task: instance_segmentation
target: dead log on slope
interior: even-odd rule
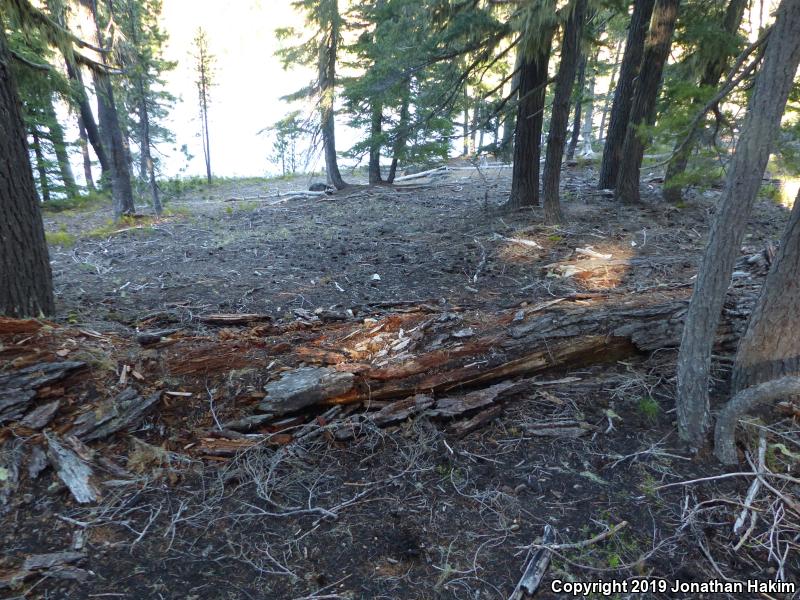
[[[312,406],[409,399],[418,394],[429,394],[438,400],[431,414],[450,416],[493,404],[495,398],[488,400],[488,392],[509,393],[521,383],[509,384],[510,379],[623,359],[635,355],[678,346],[688,301],[684,299],[649,305],[638,299],[623,306],[565,307],[565,303],[515,322],[513,312],[489,319],[490,315],[482,315],[485,326],[467,341],[451,336],[448,346],[439,345],[442,334],[418,344],[412,356],[405,352],[378,365],[356,370],[354,379],[345,378],[349,387],[312,385],[307,394],[300,388],[293,389],[293,405],[299,410]],[[744,329],[753,297],[731,298],[718,333],[718,352],[731,351]],[[271,391],[284,379],[289,383],[300,377],[295,371],[287,371],[279,381],[269,384],[262,409],[270,413],[273,400]],[[474,395],[456,395],[458,391],[489,386],[498,382],[503,382]],[[280,414],[294,410],[286,404]],[[453,323],[455,329],[463,328],[463,323]],[[348,350],[339,343],[338,348],[347,354]],[[347,365],[338,365],[343,371]],[[455,409],[446,408],[452,403]]]

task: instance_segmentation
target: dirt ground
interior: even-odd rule
[[[0,593],[19,598],[254,599],[504,599],[510,597],[529,555],[549,524],[559,543],[536,598],[791,598],[789,593],[708,594],[664,592],[571,595],[552,591],[551,582],[631,581],[637,578],[691,582],[718,579],[800,582],[797,526],[772,495],[759,496],[759,519],[745,539],[730,532],[751,478],[733,477],[686,485],[662,486],[717,475],[724,469],[706,453],[694,458],[677,440],[674,421],[674,349],[553,375],[565,381],[514,397],[496,420],[461,438],[444,424],[421,416],[384,429],[368,429],[349,442],[314,435],[282,447],[253,447],[231,458],[199,458],[175,441],[198,422],[212,423],[214,406],[201,401],[181,423],[164,415],[179,412],[180,396],[164,414],[154,413],[131,435],[118,435],[112,459],[137,474],[136,482],[107,480],[101,503],[78,506],[50,472],[31,483],[0,519],[1,571],[14,569],[26,555],[77,549],[84,555],[74,563],[83,572],[39,575]],[[610,292],[620,297],[645,291],[687,291],[697,267],[719,190],[696,193],[678,208],[660,202],[658,183],[649,183],[643,206],[620,206],[595,190],[595,165],[583,164],[566,168],[563,193],[567,226],[543,227],[541,209],[508,212],[502,205],[511,186],[509,169],[462,170],[393,187],[357,186],[323,198],[278,200],[275,191],[307,187],[308,181],[225,183],[169,201],[170,217],[89,237],[110,215],[102,212],[46,215],[46,229],[75,235],[75,245],[51,247],[60,324],[132,339],[143,322],[162,319],[205,335],[209,330],[193,318],[200,313],[267,313],[287,325],[318,309],[351,310],[357,319],[414,304],[487,311],[523,306],[575,293]],[[757,204],[742,256],[754,255],[779,238],[787,211],[766,198]],[[585,276],[566,276],[555,264],[573,257],[577,247],[631,261],[628,268]],[[546,424],[565,420],[590,424],[591,434],[554,438],[535,434]],[[797,429],[793,420],[778,416],[775,430],[790,438]],[[716,357],[714,376],[723,381],[731,357]],[[757,276],[741,273],[741,285],[758,285]],[[222,400],[216,410],[233,414],[236,408]]]

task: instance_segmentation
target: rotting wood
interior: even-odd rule
[[[0,514],[7,512],[10,508],[9,502],[11,498],[16,491],[19,483],[19,476],[20,468],[23,456],[22,448],[23,444],[21,440],[13,439],[4,443],[0,448]]]
[[[61,443],[54,434],[45,433],[48,449],[48,456],[52,465],[61,481],[66,485],[77,502],[82,503],[95,502],[99,496],[99,491],[91,480],[93,473],[91,468],[78,454]]]
[[[46,426],[54,417],[61,403],[60,399],[37,407],[30,411],[20,422],[21,425],[30,429],[40,429]]]
[[[271,315],[254,313],[254,314],[235,314],[210,314],[197,316],[197,320],[205,324],[210,325],[230,326],[231,325],[247,325],[251,323],[264,322],[270,322],[273,318]]]
[[[19,419],[27,409],[30,402],[36,397],[38,389],[63,380],[72,373],[86,367],[86,363],[77,361],[65,361],[63,362],[55,362],[39,363],[13,371],[5,373],[0,373],[0,423]]]
[[[349,392],[354,386],[354,377],[352,373],[344,372],[338,372],[330,368],[318,367],[303,367],[290,372],[284,373],[281,379],[267,384],[264,388],[268,395],[266,399],[260,405],[261,410],[277,415],[282,415],[302,409]]]
[[[142,399],[134,387],[127,387],[114,398],[104,401],[89,411],[82,414],[76,418],[69,433],[85,442],[104,438],[123,429],[128,429],[137,426],[147,411],[160,400],[162,392],[157,391]]]
[[[521,600],[525,594],[532,596],[538,588],[544,575],[549,567],[551,551],[547,546],[554,540],[555,534],[553,528],[549,525],[545,525],[541,545],[532,555],[527,563],[522,576],[508,600]]]

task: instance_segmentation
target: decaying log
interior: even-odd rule
[[[173,329],[168,329],[145,331],[138,333],[136,337],[138,343],[144,346],[155,344],[160,342],[169,336],[176,333],[181,330],[178,328],[171,328]]]
[[[247,325],[253,323],[272,321],[272,316],[267,314],[240,314],[235,313],[231,314],[216,314],[200,315],[196,318],[201,322],[208,325],[230,326],[233,325]]]
[[[473,325],[474,335],[460,339],[444,333],[438,320],[430,335],[416,342],[413,357],[404,352],[354,369],[355,375],[326,368],[305,367],[283,373],[280,379],[267,385],[268,398],[260,406],[262,411],[282,415],[318,404],[327,405],[395,401],[421,394],[432,395],[437,401],[428,411],[429,415],[447,418],[489,406],[497,400],[535,384],[531,380],[511,382],[511,379],[618,360],[637,354],[678,346],[688,300],[676,300],[660,304],[645,304],[638,298],[623,305],[574,306],[570,303],[549,301],[546,310],[509,312],[483,321],[483,327]],[[717,352],[722,353],[734,347],[744,328],[753,297],[730,298],[718,334]],[[365,343],[354,338],[352,351],[338,342],[335,349],[346,356]],[[454,332],[464,330],[464,323],[456,320],[451,327]],[[318,355],[326,349],[314,347]],[[363,334],[379,330],[380,325]]]
[[[104,438],[123,429],[130,429],[138,425],[146,412],[161,399],[161,391],[158,391],[143,399],[134,388],[128,387],[115,397],[99,404],[94,409],[82,414],[75,419],[70,434],[86,442]]]
[[[37,407],[30,411],[20,422],[22,426],[32,429],[40,429],[46,426],[54,417],[61,403],[59,399]]]
[[[45,433],[48,447],[48,457],[58,476],[69,489],[76,501],[80,503],[94,502],[99,496],[99,491],[91,480],[93,472],[90,466],[76,453],[61,443],[54,434]]]
[[[63,362],[56,362],[40,363],[5,373],[0,373],[0,424],[19,419],[26,411],[30,402],[36,397],[38,389],[59,381],[76,371],[86,367],[86,363],[74,361],[67,361]]]
[[[36,555],[32,555],[26,558],[22,566],[22,570],[31,571],[45,569],[49,569],[55,567],[74,563],[83,560],[86,555],[81,552],[66,551],[60,552]]]
[[[321,367],[303,367],[284,374],[279,380],[268,383],[264,388],[268,395],[266,399],[259,405],[261,410],[277,415],[282,415],[299,410],[347,393],[354,387],[354,374],[346,372],[339,372],[333,369]]]

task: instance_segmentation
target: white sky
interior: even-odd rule
[[[289,25],[302,27],[302,18],[293,11],[289,0],[164,0],[162,23],[170,38],[165,51],[165,58],[179,62],[177,68],[167,75],[169,91],[179,98],[166,124],[175,134],[177,147],[186,144],[194,158],[186,171],[187,175],[204,173],[193,59],[193,39],[199,26],[206,30],[211,54],[215,55],[216,85],[211,91],[212,102],[209,109],[212,169],[215,175],[234,176],[254,176],[277,172],[277,167],[269,163],[268,157],[271,152],[271,140],[267,134],[257,135],[258,131],[276,122],[290,110],[290,106],[279,98],[307,84],[311,76],[309,71],[284,71],[274,53],[278,46],[274,29]],[[176,174],[186,163],[181,153],[171,153],[164,167],[165,174]]]

